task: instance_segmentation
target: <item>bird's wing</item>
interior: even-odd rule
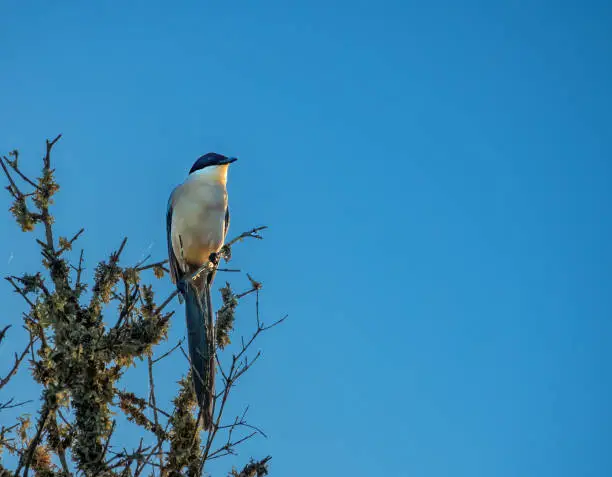
[[[227,205],[226,208],[224,224],[224,243],[227,236],[227,232],[229,227],[230,221],[230,216],[229,205]]]
[[[167,214],[166,223],[167,221],[167,239],[168,249],[169,265],[170,275],[173,283],[178,284],[178,280],[180,279],[182,274],[180,270],[179,264],[173,248],[172,241],[172,227],[173,205],[173,197],[174,193],[172,193],[168,201]]]

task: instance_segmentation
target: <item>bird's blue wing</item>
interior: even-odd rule
[[[175,255],[172,243],[172,237],[171,233],[172,229],[173,201],[173,195],[171,195],[168,202],[166,222],[167,222],[167,242],[168,248],[169,268],[172,282],[178,285],[179,281],[182,277],[182,273],[179,267],[178,261]]]
[[[226,209],[224,224],[224,241],[227,237],[227,232],[229,227],[230,221],[230,217],[229,204],[228,206],[227,204]]]

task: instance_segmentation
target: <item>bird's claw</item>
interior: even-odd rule
[[[215,267],[219,264],[220,258],[219,254],[215,252],[214,252],[209,255],[209,260]]]

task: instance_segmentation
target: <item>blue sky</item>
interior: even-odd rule
[[[262,339],[263,358],[238,388],[232,412],[249,402],[251,419],[270,435],[247,445],[241,455],[220,467],[272,453],[272,475],[541,476],[602,476],[612,470],[612,395],[609,367],[612,357],[612,218],[612,8],[609,2],[340,1],[126,2],[6,1],[0,7],[0,151],[20,148],[26,169],[35,173],[45,139],[63,133],[54,158],[62,188],[56,207],[57,228],[67,236],[82,226],[89,270],[129,235],[126,262],[133,263],[148,253],[165,259],[165,209],[168,196],[199,155],[212,150],[241,158],[230,170],[231,235],[260,224],[270,225],[265,241],[245,243],[235,250],[233,264],[264,282],[262,310],[268,322],[289,312],[290,320]],[[38,255],[7,213],[0,214],[0,262],[3,275],[36,270]],[[185,363],[179,355],[161,366],[159,378],[168,397]],[[17,322],[24,306],[6,287],[2,322]],[[172,344],[185,333],[182,311],[179,307],[168,342]],[[238,330],[247,332],[254,303],[244,303]],[[10,390],[37,394],[23,372]],[[135,370],[129,383],[146,394],[144,369]],[[173,288],[167,280],[156,285],[161,298]],[[0,361],[8,360],[13,350],[3,345]]]

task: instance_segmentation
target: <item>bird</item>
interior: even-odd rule
[[[209,152],[198,158],[193,164],[185,181],[174,188],[169,197],[166,221],[170,277],[184,300],[189,352],[194,389],[201,412],[202,425],[205,430],[211,430],[213,423],[213,403],[215,384],[215,352],[216,342],[211,295],[211,288],[217,268],[202,273],[191,282],[192,275],[208,262],[217,260],[218,253],[224,245],[230,222],[227,187],[228,166],[238,159],[213,152]]]

